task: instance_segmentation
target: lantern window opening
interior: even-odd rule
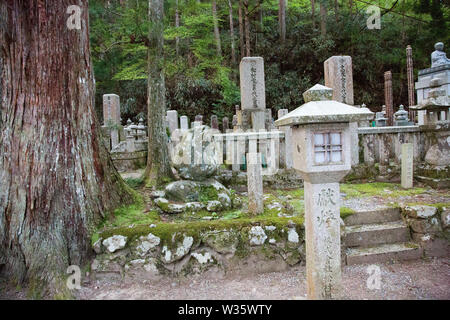
[[[330,131],[326,132],[314,132],[314,161],[315,165],[341,164],[343,162],[342,147],[342,132],[337,132]]]

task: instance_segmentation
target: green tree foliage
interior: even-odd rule
[[[412,45],[415,72],[430,66],[430,56],[435,42],[441,41],[450,48],[450,9],[444,0],[354,0],[350,11],[349,1],[338,1],[338,10],[335,12],[335,1],[327,0],[326,34],[321,36],[318,7],[320,1],[316,1],[316,22],[313,28],[310,0],[289,0],[286,12],[286,41],[280,42],[278,18],[278,0],[249,0],[250,41],[252,55],[264,57],[265,62],[266,96],[267,106],[276,110],[283,108],[294,109],[303,103],[302,93],[315,83],[323,83],[323,62],[332,55],[351,55],[353,62],[353,72],[356,104],[366,103],[373,111],[379,110],[384,102],[384,71],[391,70],[393,74],[394,105],[408,105],[406,73],[406,45]],[[240,102],[238,65],[233,66],[231,62],[231,45],[228,0],[216,0],[222,51],[222,55],[218,57],[214,35],[214,24],[210,1],[178,0],[180,27],[175,26],[175,0],[165,1],[165,62],[167,109],[175,109],[193,119],[196,114],[203,114],[207,120],[213,114],[232,117],[234,105]],[[92,54],[94,60],[97,92],[97,111],[101,115],[101,96],[106,93],[115,93],[121,96],[124,123],[129,117],[134,121],[146,114],[147,60],[148,0],[113,0],[109,1],[93,0],[90,4],[90,15]],[[371,4],[381,7],[381,29],[368,30],[366,26],[367,14],[366,9]],[[233,0],[235,42],[239,44],[238,6],[239,1]],[[178,55],[175,43],[179,38]],[[238,44],[235,55],[240,56]]]

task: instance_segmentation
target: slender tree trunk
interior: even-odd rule
[[[250,39],[250,26],[249,13],[249,9],[248,11],[249,4],[248,0],[244,0],[244,11],[245,27],[245,31],[246,51],[246,56],[249,57],[251,56],[251,51],[250,46],[251,48]]]
[[[220,56],[222,55],[221,45],[220,32],[218,23],[217,12],[217,8],[216,1],[214,0],[212,2],[212,10],[214,29],[214,34],[216,45],[217,54]]]
[[[286,0],[279,0],[279,26],[280,42],[283,44],[285,42],[286,36],[286,23],[285,18],[286,20]]]
[[[311,4],[311,16],[313,29],[315,29],[315,0],[310,0]]]
[[[231,49],[231,63],[233,66],[236,65],[236,61],[235,42],[234,28],[233,21],[233,11],[232,4],[231,0],[228,0],[229,12],[229,19],[230,29]]]
[[[179,0],[176,0],[175,6],[176,4],[175,15],[175,27],[178,29],[180,25],[179,7]],[[177,35],[176,40],[176,55],[179,56],[179,38]]]
[[[164,66],[164,40],[163,36],[164,26],[163,22],[164,10],[164,0],[149,0],[149,17],[151,24],[149,35],[151,45],[148,51],[148,66],[149,70],[148,87],[148,128],[149,134],[148,157],[147,166],[145,174],[148,185],[160,185],[165,183],[174,178],[171,167],[168,145],[168,139],[165,122],[166,108]]]
[[[338,0],[334,0],[334,5],[335,19],[336,23],[338,22],[339,18],[338,14],[339,10],[339,5]]]
[[[132,195],[115,169],[102,139],[94,108],[94,86],[89,43],[88,0],[76,1],[81,8],[81,29],[68,29],[66,21],[69,17],[65,10],[74,2],[70,0],[51,1],[47,0],[1,0],[0,5],[0,108],[0,265],[3,275],[12,280],[57,287],[62,275],[69,265],[83,266],[91,256],[90,238],[93,228],[106,211],[112,210],[121,203],[132,203]]]
[[[324,0],[321,0],[320,3],[320,10],[321,28],[321,35],[324,36],[325,36],[327,31],[326,30],[327,10],[326,5]]]
[[[243,0],[239,0],[239,8],[238,12],[239,24],[240,44],[240,48],[241,60],[244,56],[245,58],[245,39],[244,30],[243,11]]]

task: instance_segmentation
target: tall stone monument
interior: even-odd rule
[[[339,181],[351,170],[351,153],[350,122],[367,121],[373,118],[373,112],[331,100],[333,96],[333,89],[320,85],[316,85],[303,94],[306,103],[298,108],[277,120],[274,124],[279,127],[286,126],[292,126],[293,144],[293,161],[294,169],[298,171],[304,180],[306,257],[307,281],[307,294],[309,299],[331,299],[340,297],[341,277],[340,214],[340,192]]]
[[[333,100],[347,104],[354,105],[353,85],[352,66],[352,60],[350,56],[332,56],[324,62],[324,70],[325,86],[329,87],[333,89]]]
[[[387,125],[392,127],[393,123],[393,117],[394,113],[393,108],[393,101],[392,80],[392,72],[387,70],[384,74],[384,78],[385,100],[386,111]]]
[[[352,68],[352,60],[350,56],[332,56],[324,62],[324,70],[325,86],[333,89],[333,100],[350,105],[354,105],[353,83]],[[358,124],[354,122],[350,124],[352,144],[351,159],[351,164],[356,166],[359,162],[359,151],[358,153],[359,144],[358,131],[357,133]]]
[[[120,131],[124,129],[121,128],[120,111],[120,97],[115,94],[104,94],[103,97],[103,115],[104,121],[103,130],[105,134],[109,137],[107,145],[110,150],[120,143]]]
[[[266,107],[265,94],[264,65],[263,57],[244,57],[240,64],[240,82],[241,102],[242,112],[250,112],[251,116],[252,129],[255,130],[265,129],[265,111]]]

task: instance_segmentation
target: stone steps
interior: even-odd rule
[[[350,226],[346,227],[345,245],[349,247],[368,247],[379,244],[383,244],[409,241],[410,236],[408,228],[404,222],[400,220],[400,221],[389,222],[373,224],[367,224]]]
[[[400,212],[398,208],[388,208],[374,211],[358,212],[351,215],[345,219],[345,225],[347,226],[367,224],[389,222],[397,221],[401,220],[401,216]]]
[[[355,213],[345,219],[345,230],[346,232],[344,241],[346,246],[346,265],[380,263],[393,260],[395,261],[421,259],[424,250],[417,244],[410,242],[410,231],[407,225],[402,219],[399,208],[388,208],[379,210]]]
[[[405,243],[383,244],[365,248],[347,248],[346,255],[346,261],[347,265],[362,264],[368,264],[384,262],[394,260],[399,261],[421,259],[424,250],[416,244],[409,242]]]

